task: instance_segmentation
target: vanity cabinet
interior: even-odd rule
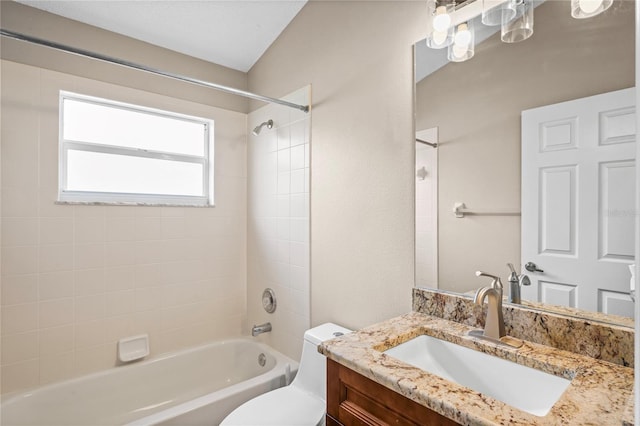
[[[327,415],[326,422],[327,426],[334,426],[373,425],[377,426],[390,425],[407,426],[412,425],[419,426],[427,425],[434,426],[442,426],[457,425],[457,423],[379,384],[328,358],[327,363]]]

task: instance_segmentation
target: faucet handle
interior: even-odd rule
[[[478,277],[483,276],[488,277],[493,279],[491,286],[492,288],[496,288],[501,290],[503,289],[503,285],[499,276],[492,275],[482,271],[476,271],[475,275]]]
[[[519,277],[519,281],[520,285],[529,286],[531,285],[531,282],[529,278],[526,274],[521,274]]]
[[[509,268],[511,272],[512,273],[516,275],[517,275],[517,273],[512,263],[507,263],[507,265]]]

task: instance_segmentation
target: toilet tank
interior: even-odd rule
[[[291,386],[296,386],[310,392],[325,401],[326,399],[326,357],[318,352],[318,345],[324,341],[332,339],[340,335],[350,333],[351,330],[332,323],[326,323],[305,331],[304,337],[302,355],[298,372]]]

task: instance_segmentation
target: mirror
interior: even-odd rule
[[[468,293],[489,283],[475,276],[475,270],[481,270],[501,276],[507,288],[508,262],[524,273],[521,256],[521,111],[632,87],[635,83],[634,3],[616,0],[611,8],[599,16],[587,19],[572,19],[568,2],[546,1],[535,8],[534,36],[519,43],[509,44],[500,41],[500,27],[486,27],[477,23],[475,56],[464,63],[447,63],[445,50],[430,50],[422,39],[416,45],[416,138],[437,144],[437,148],[416,142],[416,286],[436,288],[451,292]],[[456,203],[464,203],[466,208],[489,214],[456,218],[452,210]],[[625,269],[630,261],[623,259],[618,262]],[[593,194],[600,190],[594,186]]]

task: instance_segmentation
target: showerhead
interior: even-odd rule
[[[252,133],[257,136],[260,132],[262,128],[262,127],[266,125],[268,129],[272,129],[274,123],[272,119],[269,119],[269,120],[262,123],[254,128]]]

